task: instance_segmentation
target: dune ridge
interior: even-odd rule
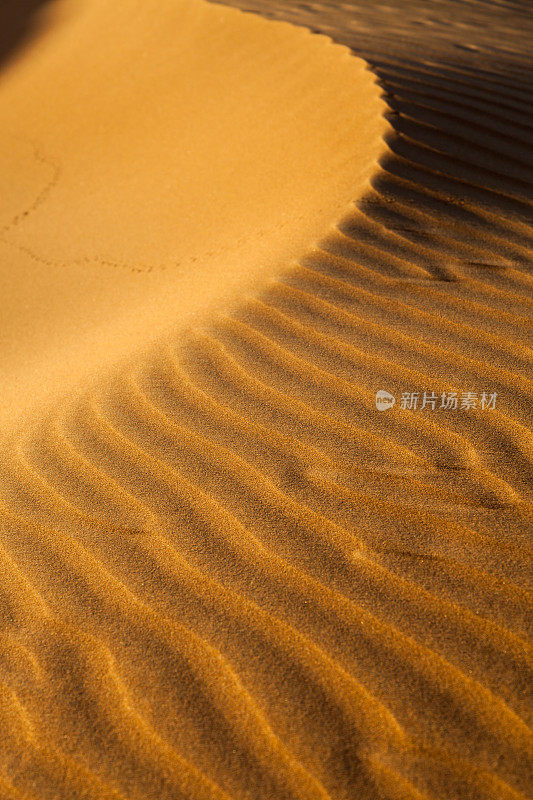
[[[21,416],[21,399],[31,396],[38,413],[44,401],[57,399],[57,385],[66,393],[141,351],[165,334],[209,316],[210,308],[223,309],[298,258],[347,208],[354,194],[365,186],[383,147],[385,105],[370,71],[345,48],[287,23],[275,23],[197,0],[129,1],[111,6],[103,0],[55,0],[39,33],[1,73],[0,102],[3,128],[0,143],[0,168],[4,188],[0,210],[0,253],[6,266],[0,275],[2,291],[9,299],[1,324],[4,387],[0,408],[3,429]]]
[[[531,143],[530,87],[518,69],[526,54],[523,35],[503,14],[522,4],[454,3],[455,22],[463,25],[470,50],[455,50],[449,24],[439,26],[438,10],[449,11],[451,3],[433,3],[433,20],[417,2],[385,15],[378,4],[320,3],[297,6],[287,1],[256,8],[328,33],[374,64],[391,106],[387,153],[372,176],[372,186],[316,247],[248,297],[202,324],[168,337],[71,402],[42,414],[4,449],[1,456],[0,557],[3,632],[0,655],[2,740],[0,790],[6,798],[177,798],[369,800],[525,800],[530,794],[531,722],[531,352],[529,348],[531,271],[530,182],[525,155]],[[380,388],[390,391],[497,391],[498,401],[493,411],[375,410],[374,394]],[[499,72],[487,50],[487,23],[501,22]],[[419,65],[407,60],[416,44],[420,48]]]

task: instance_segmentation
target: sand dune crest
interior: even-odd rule
[[[281,269],[289,258],[296,258],[335,220],[368,178],[382,147],[384,101],[364,63],[328,40],[287,24],[271,22],[195,0],[109,4],[96,0],[80,4],[65,0],[55,7],[45,31],[5,70],[0,87],[2,117],[1,168],[5,185],[0,212],[2,260],[12,268],[2,271],[3,291],[10,299],[3,321],[2,371],[7,376],[2,405],[29,392],[35,396],[107,368],[181,322],[192,322],[216,304],[218,308]]]

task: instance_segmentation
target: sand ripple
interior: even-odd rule
[[[0,730],[0,795],[7,798],[114,798],[390,800],[515,800],[528,797],[527,763],[531,757],[530,536],[532,516],[531,353],[527,346],[531,306],[530,176],[525,169],[531,141],[530,86],[515,79],[511,64],[497,73],[475,71],[464,61],[416,65],[389,46],[385,23],[381,37],[366,36],[391,106],[389,149],[363,198],[319,244],[254,295],[191,329],[175,333],[68,402],[45,412],[6,446],[1,458],[0,557]],[[374,410],[376,389],[420,391],[490,390],[499,394],[494,411]],[[350,44],[347,6],[320,4],[308,8],[337,37]],[[425,38],[400,15],[401,24],[422,48]],[[311,25],[304,8],[297,20]],[[448,41],[437,25],[436,42]]]

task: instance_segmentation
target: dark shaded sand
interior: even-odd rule
[[[85,178],[79,152],[64,131],[65,160],[80,159],[62,204],[51,192],[33,215],[8,226],[1,237],[5,285],[27,287],[7,294],[3,342],[21,340],[20,352],[12,344],[1,463],[0,569],[0,800],[114,798],[183,800],[522,800],[531,796],[531,155],[533,82],[530,75],[532,24],[528,3],[394,0],[356,3],[241,2],[241,6],[329,35],[367,61],[380,80],[389,110],[385,145],[380,102],[371,73],[321,38],[233,14],[235,61],[220,46],[217,74],[233,65],[236,88],[260,83],[274,104],[267,112],[257,89],[250,98],[254,118],[280,132],[283,114],[300,97],[298,146],[276,165],[277,188],[269,194],[269,238],[274,249],[256,252],[261,203],[242,201],[240,213],[250,215],[241,234],[251,244],[222,270],[207,252],[221,247],[215,215],[203,240],[197,214],[178,219],[180,251],[199,252],[198,284],[168,267],[165,280],[134,282],[127,270],[107,270],[98,306],[90,292],[95,264],[77,265],[75,253],[124,248],[124,261],[172,263],[171,213],[179,210],[179,196],[161,197],[149,171],[174,152],[154,145],[153,161],[137,157],[139,185],[124,185],[121,171],[102,170],[94,219],[75,194]],[[4,140],[9,189],[4,189],[8,213],[19,199],[26,210],[40,172],[14,133],[18,162]],[[401,393],[476,393],[477,408],[401,408]],[[270,239],[291,199],[290,167],[303,157],[287,238]],[[82,335],[75,368],[71,309],[79,301],[81,328],[101,337],[95,350]],[[140,326],[113,327],[100,309],[127,308]],[[270,63],[256,57],[257,43],[245,58],[247,36],[272,37]],[[397,405],[383,413],[375,409],[375,391],[394,393]],[[299,64],[284,84],[275,69],[293,52]],[[355,106],[335,112],[335,92],[351,92]],[[117,217],[103,219],[106,186],[117,202]],[[72,282],[62,301],[55,294],[62,269]],[[347,189],[354,205],[328,230],[334,210],[346,209]],[[309,158],[332,156],[309,179]],[[7,88],[17,77],[21,56],[7,67]],[[480,408],[482,393],[497,394],[494,410]],[[45,112],[30,108],[53,144]],[[29,94],[19,96],[12,123],[20,119]],[[203,285],[213,290],[208,309],[200,309]],[[314,59],[329,56],[336,66],[326,73]],[[271,139],[258,124],[257,152]],[[161,39],[161,28],[144,56],[149,60]],[[57,237],[59,213],[70,222]],[[45,326],[59,334],[52,350]],[[139,223],[145,205],[153,225]],[[36,367],[23,371],[32,348]]]

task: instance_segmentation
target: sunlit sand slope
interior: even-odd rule
[[[3,629],[0,654],[0,797],[272,800],[524,800],[531,794],[531,592],[532,469],[530,312],[531,254],[529,154],[533,89],[522,76],[527,54],[521,4],[461,3],[361,4],[359,13],[347,3],[293,4],[287,0],[256,7],[326,32],[375,63],[391,106],[389,148],[363,197],[355,180],[352,211],[313,248],[228,308],[213,306],[203,324],[190,327],[170,334],[70,400],[39,415],[4,448],[1,465],[0,598]],[[495,409],[403,410],[400,394],[431,392],[497,393]],[[375,410],[377,389],[393,392],[398,402],[385,413]],[[488,47],[501,49],[496,61]]]
[[[340,215],[367,180],[383,147],[385,105],[366,64],[324,37],[311,36],[308,30],[194,0],[132,0],[110,4],[106,0],[64,1],[51,5],[43,32],[5,68],[0,81],[0,171],[1,175],[0,244],[2,297],[7,298],[0,325],[3,390],[0,406],[13,415],[25,395],[37,400],[60,385],[65,389],[145,346],[152,339],[250,289],[300,255]]]

